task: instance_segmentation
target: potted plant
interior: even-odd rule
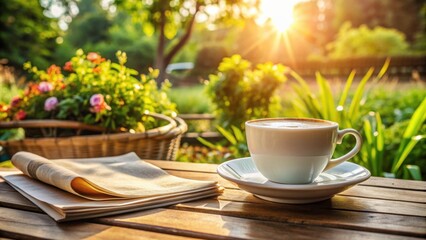
[[[34,77],[20,96],[14,97],[9,104],[0,104],[0,128],[10,128],[23,127],[25,131],[25,138],[18,141],[0,142],[11,153],[21,150],[26,150],[35,152],[51,158],[64,157],[85,157],[117,155],[127,151],[140,151],[140,157],[173,159],[175,150],[179,143],[180,136],[186,129],[186,124],[180,119],[176,117],[176,105],[169,100],[167,93],[170,85],[167,81],[158,89],[155,79],[159,72],[149,68],[149,74],[140,74],[136,70],[125,67],[127,59],[125,52],[118,51],[116,55],[119,62],[113,62],[93,52],[85,54],[82,50],[78,50],[75,56],[62,67],[52,65],[46,70],[41,70],[27,62],[24,66]],[[154,148],[166,149],[160,154],[160,150],[150,155],[142,152],[152,152]],[[157,143],[159,139],[166,140],[165,146],[160,147]],[[73,148],[69,153],[64,148]],[[148,143],[153,149],[146,149]],[[166,146],[171,141],[172,148]],[[155,144],[149,143],[146,141],[155,141]],[[78,146],[83,142],[87,143],[83,146]]]

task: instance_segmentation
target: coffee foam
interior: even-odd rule
[[[327,122],[319,121],[300,120],[288,119],[290,120],[282,119],[280,120],[273,120],[255,121],[251,123],[252,125],[266,127],[274,128],[295,129],[305,129],[322,127],[331,126],[331,124]]]

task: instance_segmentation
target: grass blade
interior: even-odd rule
[[[308,85],[304,79],[297,73],[295,71],[291,70],[290,73],[291,76],[298,82],[305,92],[307,94],[312,94],[312,93]]]
[[[237,140],[236,139],[230,132],[219,126],[217,126],[218,131],[233,145],[237,144]]]
[[[410,140],[402,150],[400,154],[399,151],[396,159],[392,168],[392,173],[394,173],[396,175],[400,168],[403,164],[409,154],[418,142],[423,139],[426,138],[426,135],[417,135],[419,136],[412,137]]]
[[[338,105],[344,107],[344,106],[346,102],[347,97],[349,93],[350,89],[351,86],[356,73],[356,72],[357,71],[353,70],[348,77],[346,82],[345,87],[343,91],[339,102]]]
[[[367,167],[371,170],[372,174],[376,176],[377,175],[375,169],[374,164],[375,154],[373,146],[374,146],[374,133],[371,122],[367,117],[365,120],[364,118],[364,124],[363,126],[365,138],[366,143],[362,145],[366,150],[362,152],[367,153],[366,159],[368,159],[367,162]]]
[[[211,149],[217,149],[217,146],[201,137],[197,137],[197,140],[205,146]]]
[[[413,138],[418,132],[420,128],[425,121],[426,119],[426,97],[415,111],[404,133],[396,156],[394,160],[392,168],[392,172],[397,171],[402,163],[400,163],[401,156],[402,156],[405,151],[405,148],[409,145]]]
[[[384,138],[384,128],[380,114],[377,112],[375,117],[376,125],[376,132],[374,133],[377,133],[376,138],[376,146],[375,144],[376,150],[376,162],[377,172],[380,177],[382,170],[383,172],[383,160],[385,139]]]
[[[238,128],[234,126],[231,126],[233,132],[235,137],[238,142],[245,142],[245,138],[243,132]]]
[[[333,97],[330,86],[326,79],[318,72],[316,72],[316,76],[317,82],[320,88],[320,96],[322,103],[322,113],[325,118],[329,120],[337,121],[337,115],[336,108],[335,106]]]
[[[374,68],[370,68],[366,74],[364,76],[360,82],[357,88],[353,98],[351,104],[349,108],[348,118],[353,119],[358,119],[357,115],[359,115],[359,108],[362,97],[364,93],[365,86],[367,82],[371,77],[374,71]]]
[[[405,179],[412,179],[421,181],[422,180],[421,171],[419,167],[420,166],[414,165],[406,165],[404,169],[408,176],[404,176]]]
[[[383,66],[382,67],[377,76],[378,78],[382,78],[387,71],[389,67],[390,63],[390,59],[391,60],[389,57],[387,58],[386,59]]]

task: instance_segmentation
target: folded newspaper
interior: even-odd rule
[[[119,156],[96,158],[49,160],[37,155],[27,152],[18,152],[12,158],[13,165],[23,172],[1,172],[0,175],[6,182],[57,221],[65,221],[96,217],[171,205],[179,203],[218,195],[222,190],[216,182],[185,179],[171,175],[159,168],[142,160],[134,152]]]

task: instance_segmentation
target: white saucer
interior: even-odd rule
[[[258,171],[250,157],[232,160],[223,163],[216,169],[219,175],[228,180],[235,183],[242,189],[253,194],[258,197],[269,201],[282,203],[301,204],[316,202],[328,199],[332,197],[336,194],[343,191],[360,182],[367,180],[371,175],[367,169],[351,162],[345,162],[320,174],[320,175],[313,183],[296,185],[292,184],[280,184],[269,181],[261,174]]]

